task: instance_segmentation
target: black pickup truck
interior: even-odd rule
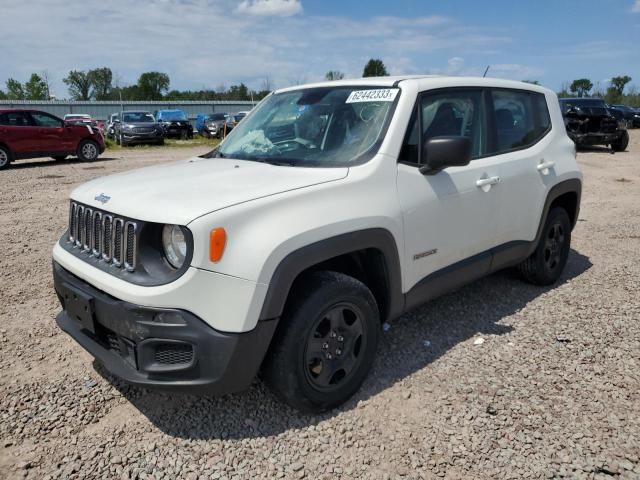
[[[568,135],[575,142],[576,146],[609,145],[615,151],[623,151],[627,148],[629,141],[629,136],[627,131],[609,110],[604,100],[596,98],[561,98],[560,103]]]

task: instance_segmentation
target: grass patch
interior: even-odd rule
[[[164,145],[142,144],[123,147],[119,145],[113,140],[109,138],[105,138],[105,145],[108,150],[137,149],[155,149],[169,147],[169,148],[182,147],[191,147],[208,146],[214,149],[220,142],[220,140],[216,138],[207,138],[199,135],[195,135],[192,139],[185,140],[177,139],[165,139]]]

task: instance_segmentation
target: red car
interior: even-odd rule
[[[49,156],[56,160],[61,160],[70,155],[76,155],[80,160],[90,161],[95,160],[106,149],[103,137],[99,130],[87,125],[66,124],[63,120],[48,113],[34,110],[12,109],[0,109],[0,169],[5,168],[13,161],[19,159]]]

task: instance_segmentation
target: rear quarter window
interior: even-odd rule
[[[495,133],[495,142],[496,154],[529,147],[544,137],[551,127],[551,121],[545,96],[540,93],[527,91],[497,89],[492,91]]]

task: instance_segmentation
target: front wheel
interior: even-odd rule
[[[549,213],[538,244],[532,255],[519,265],[519,269],[526,281],[538,285],[549,285],[555,283],[560,276],[566,264],[570,250],[571,232],[571,225],[569,217],[565,209],[560,207],[555,207]]]
[[[97,159],[99,155],[99,147],[97,143],[91,140],[83,140],[79,145],[77,151],[77,156],[80,160],[85,161],[93,161]]]
[[[371,292],[362,282],[341,273],[321,271],[309,275],[293,289],[274,342],[262,370],[264,381],[280,399],[297,409],[307,412],[320,412],[340,405],[356,392],[369,372],[374,359],[380,332],[380,322],[377,304]]]
[[[619,152],[625,151],[628,145],[629,141],[629,136],[628,131],[625,130],[618,140],[617,140],[611,144],[611,147],[614,151]]]

